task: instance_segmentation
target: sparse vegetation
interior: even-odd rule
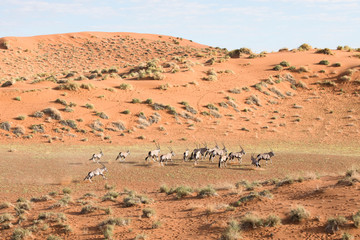
[[[289,220],[294,223],[299,223],[309,218],[310,215],[308,211],[302,206],[298,206],[295,208],[291,209],[288,215],[289,216]]]

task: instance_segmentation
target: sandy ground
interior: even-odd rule
[[[359,211],[357,173],[351,186],[338,185],[346,170],[358,168],[360,150],[358,146],[359,134],[359,53],[353,50],[331,50],[332,55],[316,53],[318,49],[306,51],[293,50],[261,54],[243,54],[238,58],[227,58],[227,50],[209,47],[184,39],[158,35],[127,33],[84,32],[30,37],[8,37],[0,39],[0,157],[0,201],[12,203],[9,208],[0,209],[0,214],[9,213],[14,217],[9,221],[2,220],[0,234],[3,239],[10,239],[15,229],[20,227],[32,232],[30,239],[46,239],[50,234],[66,239],[104,239],[104,230],[97,225],[109,217],[122,217],[132,219],[128,226],[114,226],[113,239],[139,239],[143,233],[149,239],[219,239],[231,219],[239,221],[249,212],[263,218],[275,213],[283,223],[275,227],[260,227],[242,230],[240,235],[245,239],[304,239],[339,239],[345,231],[358,238],[360,233],[352,221],[352,215]],[[247,151],[242,164],[230,163],[226,169],[219,169],[216,162],[201,161],[198,166],[181,160],[184,149],[207,145],[212,148],[216,143],[230,151],[240,151],[240,144]],[[154,148],[154,141],[160,143],[163,154],[173,148],[176,154],[173,162],[164,167],[154,163],[147,165],[144,161],[147,152]],[[104,153],[103,162],[108,169],[106,181],[97,176],[92,183],[82,181],[87,173],[102,165],[87,161],[93,153],[98,153],[102,149]],[[250,155],[271,150],[275,152],[274,161],[257,169],[250,165]],[[178,199],[172,194],[160,193],[160,186],[165,184],[169,187],[190,186],[195,191],[188,196]],[[153,200],[148,203],[125,208],[123,201],[131,189]],[[310,217],[298,224],[288,221],[288,211],[301,204],[310,212]],[[21,213],[16,208],[18,198],[32,199],[54,191],[59,194],[41,202],[30,202],[30,208]],[[344,216],[347,222],[333,235],[325,233],[325,226],[329,217]],[[259,192],[269,189],[273,198],[261,198],[233,207],[233,203],[254,191]],[[41,212],[65,213],[67,220],[62,222],[36,221]],[[59,208],[49,208],[65,197],[62,191],[66,187],[72,190],[70,203]],[[217,196],[198,198],[199,191],[209,184],[216,190]],[[129,150],[132,154],[124,163],[114,162],[118,152]],[[120,194],[114,201],[101,201],[108,190]],[[245,180],[258,182],[252,191],[238,183]],[[81,214],[83,205],[92,205],[97,207],[93,213]],[[143,217],[142,210],[147,207],[156,211],[155,217]],[[285,178],[292,179],[294,183],[281,186],[276,184]],[[280,71],[273,68],[284,61],[284,66]],[[85,193],[95,193],[95,197],[82,198]],[[159,228],[152,228],[157,221],[163,223]],[[104,212],[109,206],[113,211],[108,215]],[[323,60],[328,60],[327,66],[319,63]],[[44,110],[50,108],[55,117]]]

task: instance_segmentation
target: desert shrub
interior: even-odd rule
[[[140,103],[141,101],[139,99],[135,98],[133,98],[131,102],[132,103],[136,104],[134,103]]]
[[[329,65],[329,61],[327,60],[322,60],[318,63],[321,65]]]
[[[160,188],[160,193],[168,193],[170,189],[169,189],[167,185],[162,185]]]
[[[14,100],[19,101],[21,101],[21,97],[19,96],[18,96],[14,98]]]
[[[357,213],[352,216],[352,220],[354,224],[354,225],[356,228],[360,228],[360,211],[357,212]]]
[[[93,85],[89,83],[90,84],[82,84],[81,83],[80,88],[84,89],[89,90],[93,89],[95,87]]]
[[[236,240],[240,238],[241,238],[240,231],[240,226],[238,222],[234,220],[233,220],[229,222],[228,225],[225,230],[222,234],[220,238],[222,240]]]
[[[346,232],[344,232],[341,238],[343,240],[353,240],[354,238],[352,235]]]
[[[102,112],[96,112],[95,115],[103,119],[109,119],[109,118],[106,113]]]
[[[217,81],[217,76],[215,75],[210,75],[208,76],[203,78],[203,80],[210,81]]]
[[[66,215],[63,213],[46,212],[40,212],[37,219],[40,220],[46,220],[50,222],[63,222],[67,220]]]
[[[217,195],[216,190],[211,186],[207,186],[207,187],[200,189],[198,193],[198,196],[202,198],[207,197],[213,196]]]
[[[10,131],[11,127],[11,123],[10,123],[6,121],[7,122],[1,122],[0,125],[0,129],[8,131]]]
[[[77,91],[79,89],[79,85],[77,83],[71,82],[67,82],[69,83],[61,84],[54,89],[59,90],[64,90]]]
[[[54,235],[50,234],[52,235],[50,235],[45,239],[48,240],[61,240],[61,237]]]
[[[141,211],[143,212],[143,217],[145,217],[149,218],[155,215],[155,210],[151,208],[145,208]]]
[[[152,200],[148,198],[149,197],[143,195],[139,195],[133,192],[129,192],[127,198],[126,196],[123,200],[123,203],[125,207],[130,207],[136,205],[142,204],[146,204],[151,203]]]
[[[61,104],[65,106],[67,106],[67,104],[66,100],[60,99],[59,98],[55,100],[55,103],[57,103]]]
[[[211,104],[207,104],[206,107],[211,110],[215,110],[218,111],[219,110],[215,105]]]
[[[258,97],[254,95],[252,95],[246,99],[246,104],[250,104],[248,105],[254,104],[258,106],[262,106]]]
[[[99,207],[91,205],[90,203],[89,205],[85,205],[84,208],[83,206],[80,212],[80,214],[84,214],[91,213],[99,209]]]
[[[332,51],[328,48],[323,48],[325,49],[318,49],[316,52],[316,53],[329,55],[333,55]]]
[[[48,195],[44,195],[40,197],[33,197],[29,200],[32,202],[43,202],[53,199]]]
[[[277,66],[274,66],[273,70],[278,71],[280,71],[284,68],[280,65],[275,65]]]
[[[114,225],[106,225],[102,227],[103,231],[104,238],[107,239],[113,239],[112,236],[113,238]]]
[[[0,205],[0,209],[3,209],[11,207],[13,205],[9,202],[2,202]]]
[[[126,226],[130,224],[131,223],[131,219],[119,217],[115,218],[109,218],[106,220],[105,220],[98,225],[100,226],[111,225],[122,226]]]
[[[143,233],[136,235],[137,236],[133,239],[136,240],[144,240],[148,239],[148,236],[146,234]]]
[[[281,224],[281,219],[276,215],[270,215],[265,219],[264,220],[264,226],[269,227],[274,227]]]
[[[312,49],[312,48],[309,44],[305,43],[303,44],[298,47],[299,52],[300,51],[308,51]]]
[[[341,63],[337,62],[333,64],[332,63],[332,67],[341,67]]]
[[[60,121],[59,123],[65,126],[72,127],[70,128],[77,129],[77,126],[76,121],[72,120],[60,120]]]
[[[347,75],[342,75],[344,76],[339,77],[339,81],[345,82],[349,82],[351,79],[351,77]]]
[[[40,111],[36,111],[32,116],[36,118],[40,118],[43,117],[44,113]]]
[[[0,217],[0,223],[2,223],[13,220],[14,218],[11,214],[7,213],[3,213],[5,214],[1,214]]]
[[[16,126],[13,130],[13,133],[17,135],[21,135],[25,134],[26,131],[24,126],[20,125]]]
[[[240,219],[240,224],[242,229],[246,229],[250,228],[254,229],[263,226],[263,220],[257,216],[253,214],[249,213],[251,214],[246,214],[245,216]]]
[[[122,113],[128,115],[126,114],[130,114],[130,110],[127,109],[122,112]]]
[[[171,194],[176,193],[176,198],[181,199],[179,198],[183,198],[191,194],[192,194],[193,190],[191,187],[185,186],[178,186],[180,187],[172,188],[167,192],[167,194]]]
[[[335,218],[332,218],[334,217],[328,219],[327,223],[325,227],[325,231],[332,234],[339,230],[339,227],[341,227],[345,225],[347,221],[344,216],[339,216]]]
[[[11,235],[11,240],[21,240],[26,238],[27,237],[31,236],[31,232],[28,229],[20,228],[21,227],[17,228],[13,231],[12,237]]]
[[[291,209],[288,215],[289,216],[289,220],[294,223],[298,223],[308,218],[309,218],[310,215],[303,206],[298,206],[295,208]]]
[[[47,108],[41,111],[43,112],[43,113],[50,116],[53,119],[57,120],[61,120],[62,118],[61,114],[57,109],[53,108]]]
[[[281,61],[279,65],[283,67],[289,67],[290,65],[290,63],[286,61],[282,61],[282,63]]]
[[[161,227],[162,226],[162,222],[158,220],[156,222],[155,220],[152,224],[152,229],[157,229]]]
[[[241,92],[242,91],[238,88],[234,88],[227,91],[231,92],[229,93],[240,94]]]
[[[102,201],[115,201],[116,199],[119,195],[119,193],[114,191],[110,191],[108,192],[102,197]]]
[[[129,90],[133,89],[133,86],[130,84],[122,83],[118,88],[122,90]]]

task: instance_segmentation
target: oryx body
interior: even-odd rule
[[[108,171],[106,167],[101,163],[99,163],[103,166],[102,168],[98,168],[88,173],[88,175],[83,179],[86,180],[88,179],[91,183],[92,182],[91,179],[96,176],[100,175],[104,178],[102,179],[106,179],[105,175],[104,174],[105,171]]]
[[[223,167],[227,167],[227,162],[229,159],[229,158],[226,154],[224,155],[220,155],[219,157],[219,161],[218,166],[219,168]]]
[[[261,159],[262,160],[265,160],[267,166],[267,161],[271,160],[270,161],[272,164],[272,162],[271,158],[276,155],[273,153],[275,152],[271,151],[267,153],[264,153],[258,154],[256,158],[259,163]]]
[[[97,154],[93,154],[91,158],[90,157],[89,161],[98,162],[99,162],[102,156],[104,156],[104,155],[101,149],[100,148],[100,153]]]
[[[160,156],[160,165],[163,166],[164,166],[164,162],[165,162],[165,166],[166,165],[168,161],[172,161],[172,157],[176,155],[175,154],[173,150],[171,149],[170,148],[170,152],[166,154]]]
[[[233,159],[237,158],[239,163],[240,165],[242,161],[242,158],[246,153],[242,147],[240,146],[241,147],[241,151],[239,152],[233,152],[229,153],[228,157],[230,161],[235,160]]]
[[[130,155],[130,150],[129,150],[125,152],[119,152],[119,153],[116,159],[115,160],[115,161],[119,159],[121,161],[125,161],[126,157]]]
[[[160,150],[160,145],[155,142],[155,144],[157,148],[158,149],[156,149],[148,152],[147,158],[146,156],[145,161],[149,162],[148,161],[149,157],[150,158],[155,162],[159,160]]]

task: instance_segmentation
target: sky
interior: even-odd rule
[[[347,45],[354,48],[360,48],[360,0],[191,0],[57,0],[0,0],[0,37],[11,36],[29,36],[62,33],[90,31],[119,32],[130,32],[159,34],[185,38],[199,43],[216,47],[226,48],[229,50],[247,47],[256,52],[267,51],[277,51],[281,48],[296,48],[303,43],[307,43],[314,47],[323,48],[327,47],[333,49],[340,45]]]

